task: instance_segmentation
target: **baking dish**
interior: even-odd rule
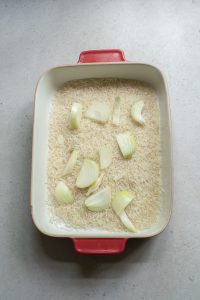
[[[171,133],[169,103],[168,95],[164,78],[161,72],[154,66],[147,64],[126,61],[123,51],[118,49],[111,49],[107,50],[97,50],[85,51],[81,53],[77,64],[73,65],[65,65],[51,69],[44,73],[38,82],[35,94],[35,103],[33,133],[32,158],[31,197],[31,208],[33,221],[38,229],[43,233],[50,236],[57,237],[72,238],[76,251],[89,254],[108,254],[121,253],[124,249],[128,238],[142,238],[154,236],[161,232],[167,225],[171,214],[172,202],[172,170],[171,147]],[[160,114],[161,148],[161,167],[162,187],[160,199],[161,203],[160,215],[156,224],[152,227],[137,233],[119,232],[113,232],[102,230],[65,228],[52,222],[48,204],[47,175],[48,151],[48,121],[52,98],[52,96],[66,81],[73,80],[91,78],[112,78],[118,78],[139,80],[147,83],[155,89],[159,98]]]

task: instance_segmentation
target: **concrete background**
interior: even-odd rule
[[[164,1],[160,0],[138,1],[83,0],[67,1],[1,1],[0,6],[0,168],[1,173],[0,198],[0,296],[0,300],[43,299],[65,299],[69,300],[90,299],[122,299],[169,300],[200,299],[200,157],[199,153],[200,143],[200,1]],[[127,59],[155,64],[163,70],[166,75],[170,91],[173,129],[174,179],[174,201],[173,214],[170,224],[164,232],[157,237],[147,240],[129,241],[125,253],[119,257],[82,256],[74,253],[71,241],[51,238],[41,235],[34,226],[31,219],[29,203],[33,109],[33,96],[36,83],[41,73],[47,69],[65,63],[75,63],[82,49],[115,48],[124,48]]]

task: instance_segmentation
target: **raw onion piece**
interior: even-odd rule
[[[126,191],[122,191],[117,193],[112,201],[112,207],[115,212],[119,217],[124,225],[128,230],[133,232],[137,232],[136,228],[135,227],[129,219],[125,211],[125,209],[134,198],[134,193],[132,192]]]
[[[74,102],[72,105],[71,111],[69,119],[69,125],[71,129],[78,129],[80,126],[80,124],[82,116],[82,104]]]
[[[133,120],[141,125],[144,125],[145,123],[144,117],[142,115],[142,111],[144,106],[144,102],[141,100],[136,102],[135,102],[132,107],[131,111],[131,115]]]
[[[99,150],[100,164],[101,169],[105,169],[106,168],[111,164],[112,160],[112,153],[111,149],[105,146],[104,146]]]
[[[116,213],[117,215],[121,214],[133,199],[134,198],[134,194],[133,192],[125,191],[119,191],[121,192],[117,192],[113,200],[112,201],[112,205],[113,209]]]
[[[120,121],[120,98],[119,96],[115,98],[113,113],[112,123],[115,125],[119,125]]]
[[[81,169],[76,182],[76,186],[79,188],[85,188],[91,186],[97,179],[99,175],[99,165],[94,161],[89,159],[85,159],[84,161]]]
[[[60,181],[57,185],[55,191],[55,196],[58,202],[59,201],[61,203],[68,204],[73,202],[74,200],[73,194],[72,193],[68,187],[66,186],[64,182]]]
[[[136,149],[136,144],[134,136],[129,133],[122,133],[124,134],[120,134],[116,135],[116,138],[120,149],[122,154],[125,159],[130,159],[135,151]]]
[[[78,152],[77,150],[73,150],[71,154],[64,170],[63,174],[64,176],[70,174],[72,171],[77,161],[78,157]]]
[[[107,122],[109,118],[109,110],[106,104],[102,103],[96,103],[92,105],[88,108],[88,109],[86,113],[86,117],[95,121],[103,124]]]
[[[130,220],[127,215],[125,211],[123,211],[119,216],[121,220],[124,225],[129,231],[134,232],[136,233],[137,231],[135,227]]]
[[[86,196],[88,196],[94,192],[97,191],[100,186],[101,185],[104,174],[101,174],[98,178],[96,182],[95,183],[91,185],[86,194]]]
[[[111,200],[111,191],[110,187],[105,187],[105,188],[92,195],[86,199],[85,204],[88,209],[92,211],[97,212],[102,211],[106,209],[110,206]]]

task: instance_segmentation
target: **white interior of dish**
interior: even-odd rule
[[[31,194],[32,215],[35,224],[41,232],[51,236],[68,237],[144,237],[154,235],[158,233],[164,229],[168,222],[170,216],[172,203],[171,188],[171,157],[170,122],[168,100],[165,83],[162,75],[158,69],[150,65],[133,63],[112,63],[100,64],[86,64],[60,67],[49,70],[41,77],[37,87],[35,99],[35,111],[34,122],[33,145],[32,173]],[[50,221],[51,217],[48,206],[47,177],[48,149],[48,121],[51,104],[52,95],[66,82],[70,80],[90,78],[105,78],[108,77],[139,80],[149,84],[155,89],[159,97],[161,126],[161,150],[162,162],[161,166],[162,174],[161,209],[157,224],[150,228],[138,233],[109,232],[104,230],[94,229],[76,229],[64,226],[61,221],[53,222]]]

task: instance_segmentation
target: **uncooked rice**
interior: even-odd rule
[[[159,213],[160,203],[159,199],[161,186],[160,179],[160,127],[158,98],[154,90],[149,86],[141,82],[131,80],[115,79],[88,79],[86,80],[78,80],[69,82],[55,94],[52,104],[49,120],[49,144],[48,167],[48,180],[49,204],[52,216],[55,216],[74,228],[94,228],[105,229],[111,231],[127,231],[121,223],[118,217],[111,208],[99,213],[95,213],[88,210],[84,205],[87,190],[82,190],[75,187],[76,179],[84,158],[90,158],[98,162],[99,161],[98,150],[103,145],[107,145],[112,149],[113,157],[112,164],[104,171],[104,175],[101,187],[110,186],[112,191],[112,197],[118,191],[127,190],[135,192],[135,198],[127,208],[126,211],[129,217],[138,230],[148,228],[155,224]],[[84,117],[86,110],[92,103],[100,101],[108,104],[110,109],[110,116],[112,117],[113,104],[116,96],[120,96],[121,100],[121,109],[120,126],[113,126],[111,120],[106,125],[101,125]],[[123,159],[116,141],[115,135],[124,132],[130,132],[135,135],[137,142],[137,149],[131,160],[127,160]],[[57,182],[63,180],[66,184],[73,192],[75,198],[75,202],[67,205],[58,203],[55,198],[54,193]],[[83,116],[79,130],[71,130],[68,126],[68,121],[71,108],[73,102],[79,102],[83,104]],[[140,126],[133,122],[130,115],[132,103],[139,99],[142,99],[145,104],[143,111],[143,115],[145,119],[145,126]],[[77,149],[80,154],[79,160],[72,173],[66,177],[62,177],[63,171],[72,149]]]

